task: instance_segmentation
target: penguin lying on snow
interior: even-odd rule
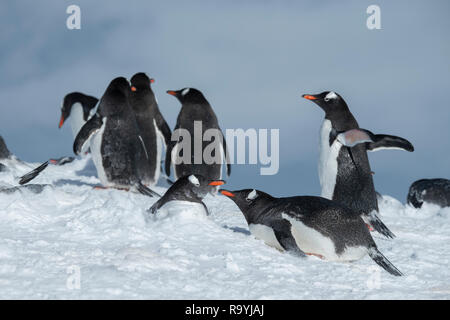
[[[131,79],[131,83],[130,104],[134,112],[139,130],[139,133],[143,140],[148,157],[148,159],[144,159],[148,162],[149,170],[143,172],[141,178],[144,184],[149,185],[153,185],[157,183],[160,175],[162,150],[161,142],[165,143],[165,149],[170,144],[171,136],[171,131],[160,111],[154,94],[151,88],[151,83],[155,82],[144,73],[137,73]]]
[[[104,187],[111,187],[128,190],[132,187],[136,187],[141,192],[153,195],[158,195],[141,183],[142,172],[148,171],[148,158],[142,138],[139,134],[135,117],[129,103],[130,86],[127,80],[121,76],[112,80],[101,99],[96,113],[81,129],[75,139],[73,148],[75,154],[79,154],[89,142],[93,161],[96,167],[99,179]]]
[[[313,255],[332,261],[352,261],[360,259],[367,254],[379,265],[393,275],[398,276],[403,274],[380,253],[364,222],[358,213],[337,202],[320,197],[304,196],[277,198],[258,190],[250,189],[235,191],[221,190],[220,192],[234,201],[242,212],[253,235],[280,250],[286,250]]]
[[[417,208],[420,208],[424,202],[431,203],[443,207],[450,207],[450,180],[446,179],[422,179],[416,181],[410,186],[407,198],[407,203]]]
[[[306,99],[311,100],[325,111],[325,118],[320,133],[319,177],[322,191],[321,197],[338,201],[361,213],[364,220],[377,231],[387,237],[392,238],[396,236],[388,229],[377,215],[378,211],[377,197],[374,187],[371,170],[366,150],[373,151],[384,149],[400,149],[412,152],[414,148],[410,142],[402,138],[389,135],[374,134],[367,130],[361,129],[359,130],[366,133],[369,139],[359,139],[364,134],[358,133],[354,135],[351,130],[359,129],[359,126],[342,97],[338,93],[328,91],[315,95],[302,95]],[[339,135],[348,131],[352,135],[356,140],[336,139]]]
[[[179,178],[166,192],[147,212],[154,214],[164,206],[177,202],[187,202],[195,204],[199,204],[204,208],[206,215],[209,215],[208,209],[202,200],[213,189],[225,183],[223,180],[210,180],[200,175],[190,175]]]
[[[184,163],[179,153],[180,141],[171,141],[166,153],[165,167],[166,175],[170,177],[170,166],[173,165],[175,180],[183,176],[194,174],[198,174],[210,179],[222,179],[222,165],[228,157],[228,153],[225,139],[218,123],[218,120],[211,106],[204,96],[199,90],[192,88],[185,88],[177,91],[169,90],[167,93],[176,97],[182,105],[177,121],[174,132],[178,129],[185,129],[190,133],[191,141],[191,148],[190,163]],[[195,163],[194,153],[197,149],[194,144],[195,139],[199,139],[196,135],[194,124],[196,121],[201,122],[202,130],[199,134],[203,136],[206,130],[210,129],[214,129],[218,130],[221,136],[219,155],[214,152],[213,157],[219,161],[211,164],[206,164],[203,158],[203,153],[211,141],[202,141],[201,156],[200,163]],[[227,175],[231,175],[231,165],[227,162]],[[187,151],[183,149],[183,152]]]
[[[61,109],[61,116],[58,128],[61,128],[66,120],[70,118],[72,132],[74,138],[75,138],[82,126],[88,121],[91,116],[94,109],[98,102],[97,98],[78,92],[73,92],[66,95],[63,100],[63,105]]]

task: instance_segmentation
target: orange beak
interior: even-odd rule
[[[175,96],[178,94],[176,92],[172,90],[168,90],[167,93],[171,95]]]
[[[215,180],[217,181],[212,181],[208,184],[211,186],[220,186],[225,184],[225,181],[221,180]]]
[[[304,98],[308,100],[316,100],[317,98],[315,96],[311,95],[306,95],[306,94],[302,96]]]
[[[155,81],[152,77],[150,80],[150,83],[154,83]]]
[[[62,127],[65,120],[63,114],[60,119],[59,125],[58,128],[61,128]]]
[[[221,194],[222,194],[229,197],[235,197],[235,195],[229,191],[225,190],[220,190]]]
[[[135,92],[136,91],[137,91],[136,87],[132,86],[131,89],[131,91]]]

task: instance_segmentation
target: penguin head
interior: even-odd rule
[[[105,116],[116,114],[126,110],[128,103],[128,99],[131,91],[129,83],[127,79],[123,77],[117,77],[111,81],[104,94],[102,98],[99,106],[101,114]]]
[[[145,73],[141,72],[140,73],[136,73],[130,80],[131,84],[131,91],[134,92],[138,92],[142,90],[149,89],[151,88],[151,84],[155,82],[154,78],[149,78]]]
[[[202,199],[216,187],[225,184],[225,180],[212,180],[208,179],[201,175],[197,174],[192,174],[179,179],[183,181],[183,185],[187,187],[196,197]]]
[[[326,114],[347,110],[348,110],[347,105],[341,96],[333,91],[326,91],[319,94],[311,95],[313,94],[305,94],[301,96],[308,100],[310,100],[316,104],[324,110]]]
[[[273,197],[266,193],[259,190],[253,189],[246,189],[234,191],[230,191],[225,189],[220,189],[220,193],[228,197],[235,202],[242,212],[246,218],[247,222],[251,221],[251,217],[253,213],[258,213],[262,207],[269,204],[273,199]]]
[[[167,93],[174,96],[179,100],[181,104],[199,104],[208,103],[206,99],[202,93],[198,90],[194,88],[184,88],[176,91],[172,90],[168,90]]]
[[[90,112],[96,105],[98,101],[98,99],[92,96],[89,96],[79,92],[73,92],[66,95],[63,100],[63,105],[61,109],[61,116],[59,124],[60,129],[64,123],[69,117],[72,110],[72,106],[76,103],[80,103],[83,109],[83,115],[84,121],[88,120]]]

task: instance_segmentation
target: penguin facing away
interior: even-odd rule
[[[408,194],[407,199],[407,203],[417,208],[421,208],[424,202],[431,203],[437,205],[441,207],[450,207],[450,180],[446,179],[420,179],[411,184]]]
[[[97,98],[78,92],[73,92],[66,95],[63,100],[63,105],[61,109],[61,116],[59,124],[59,128],[61,128],[66,120],[70,118],[71,127],[74,138],[75,138],[81,128],[88,120],[93,112],[94,109],[98,102]]]
[[[326,260],[342,262],[359,260],[367,254],[379,265],[392,275],[401,276],[401,272],[388,260],[379,251],[364,222],[357,212],[337,202],[320,197],[304,196],[277,198],[258,190],[252,189],[247,189],[236,191],[221,189],[220,192],[235,202],[243,214],[253,235],[262,240],[267,244],[281,250],[292,251],[299,255],[314,255]]]
[[[155,185],[159,179],[161,167],[162,146],[161,139],[164,144],[166,151],[171,139],[171,131],[167,123],[160,112],[155,96],[151,88],[151,84],[155,81],[149,78],[145,73],[137,73],[131,79],[131,83],[130,104],[134,112],[139,130],[139,133],[143,140],[148,158],[148,163],[149,169],[141,173],[143,183],[147,185]]]
[[[219,127],[218,120],[211,106],[204,96],[199,90],[192,88],[185,88],[177,91],[169,90],[167,93],[176,97],[182,105],[174,131],[174,133],[179,129],[183,129],[189,132],[191,139],[190,149],[191,153],[190,158],[190,163],[185,163],[182,159],[186,150],[179,150],[183,140],[171,141],[166,153],[165,168],[167,176],[170,176],[171,164],[173,168],[175,179],[193,174],[203,175],[206,179],[216,180],[222,178],[222,164],[226,162],[227,175],[231,175],[231,166],[228,160],[228,152],[225,139],[223,133]],[[209,129],[217,129],[221,137],[220,141],[214,141],[214,143],[220,143],[220,160],[211,164],[206,164],[202,156],[201,163],[196,163],[194,155],[196,149],[194,143],[196,137],[194,133],[195,129],[194,122],[201,123],[202,135]],[[206,147],[212,142],[206,141],[202,141],[202,155]],[[213,157],[219,157],[214,152]]]
[[[151,208],[147,210],[150,214],[154,214],[163,207],[173,202],[187,202],[199,204],[204,208],[206,215],[209,215],[209,212],[202,200],[213,189],[226,183],[222,180],[211,180],[199,175],[190,175],[179,178]]]
[[[144,188],[139,173],[146,169],[138,166],[148,166],[148,161],[143,161],[143,158],[147,159],[145,147],[139,134],[138,129],[134,115],[128,101],[130,90],[130,86],[127,80],[121,76],[112,80],[101,99],[96,114],[90,119],[86,123],[79,132],[74,142],[73,150],[75,154],[79,154],[86,144],[90,145],[92,157],[97,170],[98,176],[103,186],[128,190],[133,186],[140,188]],[[148,189],[150,195],[155,193]]]
[[[378,211],[377,198],[373,182],[372,173],[366,151],[374,151],[382,149],[399,149],[412,152],[414,149],[411,143],[405,139],[396,136],[376,134],[364,129],[360,129],[358,124],[343,98],[338,94],[332,91],[328,91],[313,95],[307,94],[302,97],[318,105],[326,113],[320,132],[319,178],[322,190],[321,197],[338,201],[361,213],[364,220],[377,231],[387,237],[396,237],[384,224],[377,215]],[[345,140],[346,135],[351,140]]]

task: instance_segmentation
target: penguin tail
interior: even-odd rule
[[[151,197],[155,196],[160,197],[162,196],[144,185],[144,184],[141,183],[143,182],[139,182],[136,184],[136,188],[138,192],[144,195]]]
[[[19,184],[22,185],[27,183],[34,179],[36,177],[48,166],[49,162],[50,161],[46,161],[38,167],[26,174],[21,177],[20,176]]]
[[[368,221],[371,226],[378,232],[388,238],[392,239],[396,237],[394,233],[391,231],[389,229],[381,220],[376,214],[373,210],[368,216]]]
[[[395,276],[403,276],[403,273],[394,266],[377,248],[378,247],[372,246],[374,247],[369,248],[368,251],[369,256],[380,266],[384,269],[391,274]]]

